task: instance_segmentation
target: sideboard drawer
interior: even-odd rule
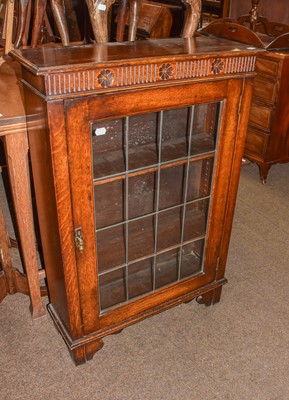
[[[268,106],[263,105],[259,103],[252,102],[251,107],[249,120],[249,124],[252,124],[256,126],[269,132],[270,128],[271,116],[272,108]]]
[[[263,133],[249,127],[247,133],[245,145],[245,155],[256,155],[260,157],[264,157],[266,151],[268,140],[270,136],[270,135]]]
[[[265,59],[261,57],[258,57],[256,61],[256,72],[259,74],[273,76],[276,80],[278,71],[279,66],[279,62],[276,62],[272,60]]]
[[[253,95],[253,99],[254,99],[267,102],[274,103],[276,96],[276,84],[267,80],[256,77],[254,80]]]

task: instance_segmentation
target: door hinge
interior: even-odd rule
[[[82,233],[82,228],[80,227],[75,229],[75,243],[76,247],[80,253],[83,253],[84,251],[84,241]]]

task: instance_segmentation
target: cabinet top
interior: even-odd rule
[[[41,47],[33,49],[29,48],[11,51],[11,55],[35,75],[46,75],[50,73],[55,73],[73,71],[82,71],[95,67],[119,65],[127,65],[128,63],[139,64],[146,63],[153,58],[156,61],[163,62],[186,57],[191,58],[235,55],[252,55],[261,50],[250,46],[220,38],[203,36],[199,36],[188,39],[175,38],[165,39],[152,39],[132,42],[99,44],[93,45],[71,46]]]
[[[213,79],[228,79],[239,76],[252,76],[255,69],[256,54],[264,50],[224,39],[211,36],[200,36],[189,39],[164,39],[148,40],[132,42],[63,47],[63,46],[15,50],[10,53],[23,65],[22,81],[48,99],[64,98],[115,91],[142,88],[153,86],[166,85]]]

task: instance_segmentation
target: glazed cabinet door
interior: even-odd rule
[[[100,329],[138,319],[148,313],[153,313],[179,299],[186,300],[195,297],[196,290],[204,288],[208,291],[225,279],[217,273],[226,214],[226,204],[233,158],[240,97],[242,82],[237,79],[233,82],[221,81],[126,92],[111,93],[79,99],[65,100],[66,126],[74,228],[79,286],[83,315],[97,315]]]

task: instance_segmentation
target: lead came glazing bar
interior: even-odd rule
[[[154,238],[154,250],[153,273],[153,290],[155,290],[155,286],[156,264],[157,260],[158,234],[158,222],[159,208],[160,186],[161,159],[162,151],[162,144],[163,122],[163,111],[160,111],[158,115],[157,127],[158,147],[158,162],[156,190],[155,205],[155,215]]]
[[[185,185],[183,193],[183,202],[182,215],[181,232],[180,247],[179,252],[178,273],[178,280],[180,280],[181,274],[182,255],[183,245],[184,235],[184,231],[186,212],[187,199],[188,187],[189,176],[190,164],[190,156],[191,152],[192,136],[193,129],[194,115],[194,106],[192,106],[189,110],[189,133],[187,159],[187,163],[185,168],[186,172],[185,179]]]
[[[121,179],[125,179],[125,172],[117,172],[119,173],[111,174],[107,175],[96,178],[93,179],[93,183],[96,187],[96,185],[104,184],[110,181]],[[129,175],[130,177],[148,173],[153,171],[153,170],[157,171],[158,164],[152,164],[145,167],[134,168],[129,170]],[[161,169],[169,168],[172,166],[186,164],[187,160],[187,157],[179,157],[181,158],[176,158],[172,160],[164,161],[161,164]],[[211,150],[199,153],[190,157],[190,160],[195,161],[211,157],[214,157],[215,150]]]
[[[112,228],[123,225],[126,222],[121,222],[117,223],[102,227],[97,229],[96,232],[101,232],[106,230]],[[158,210],[158,214],[164,213],[168,211],[176,209],[181,207],[184,206],[185,203],[183,201],[182,203],[169,207],[166,208],[162,210]],[[199,202],[201,200],[205,200],[210,198],[210,196],[201,196],[203,197],[199,197],[196,199],[189,201],[186,202],[186,205],[188,205]],[[137,221],[143,219],[143,215],[142,215],[138,217],[131,218],[130,221],[131,222]],[[146,217],[149,217],[155,215],[155,212],[150,213],[146,214]]]
[[[107,269],[103,271],[100,271],[98,275],[101,276],[106,275],[114,271],[120,270],[126,266],[126,264],[121,264],[114,267]],[[152,254],[148,254],[137,259],[129,262],[128,265],[129,266],[139,263],[140,261],[144,261],[149,259],[153,257],[154,256],[153,252]],[[195,239],[188,240],[183,242],[183,246],[197,242],[206,238],[206,236],[204,235],[200,235],[200,236],[193,238]],[[168,252],[172,250],[175,250],[179,248],[179,242],[178,244],[170,246],[169,248],[166,248],[157,252],[157,256]]]

